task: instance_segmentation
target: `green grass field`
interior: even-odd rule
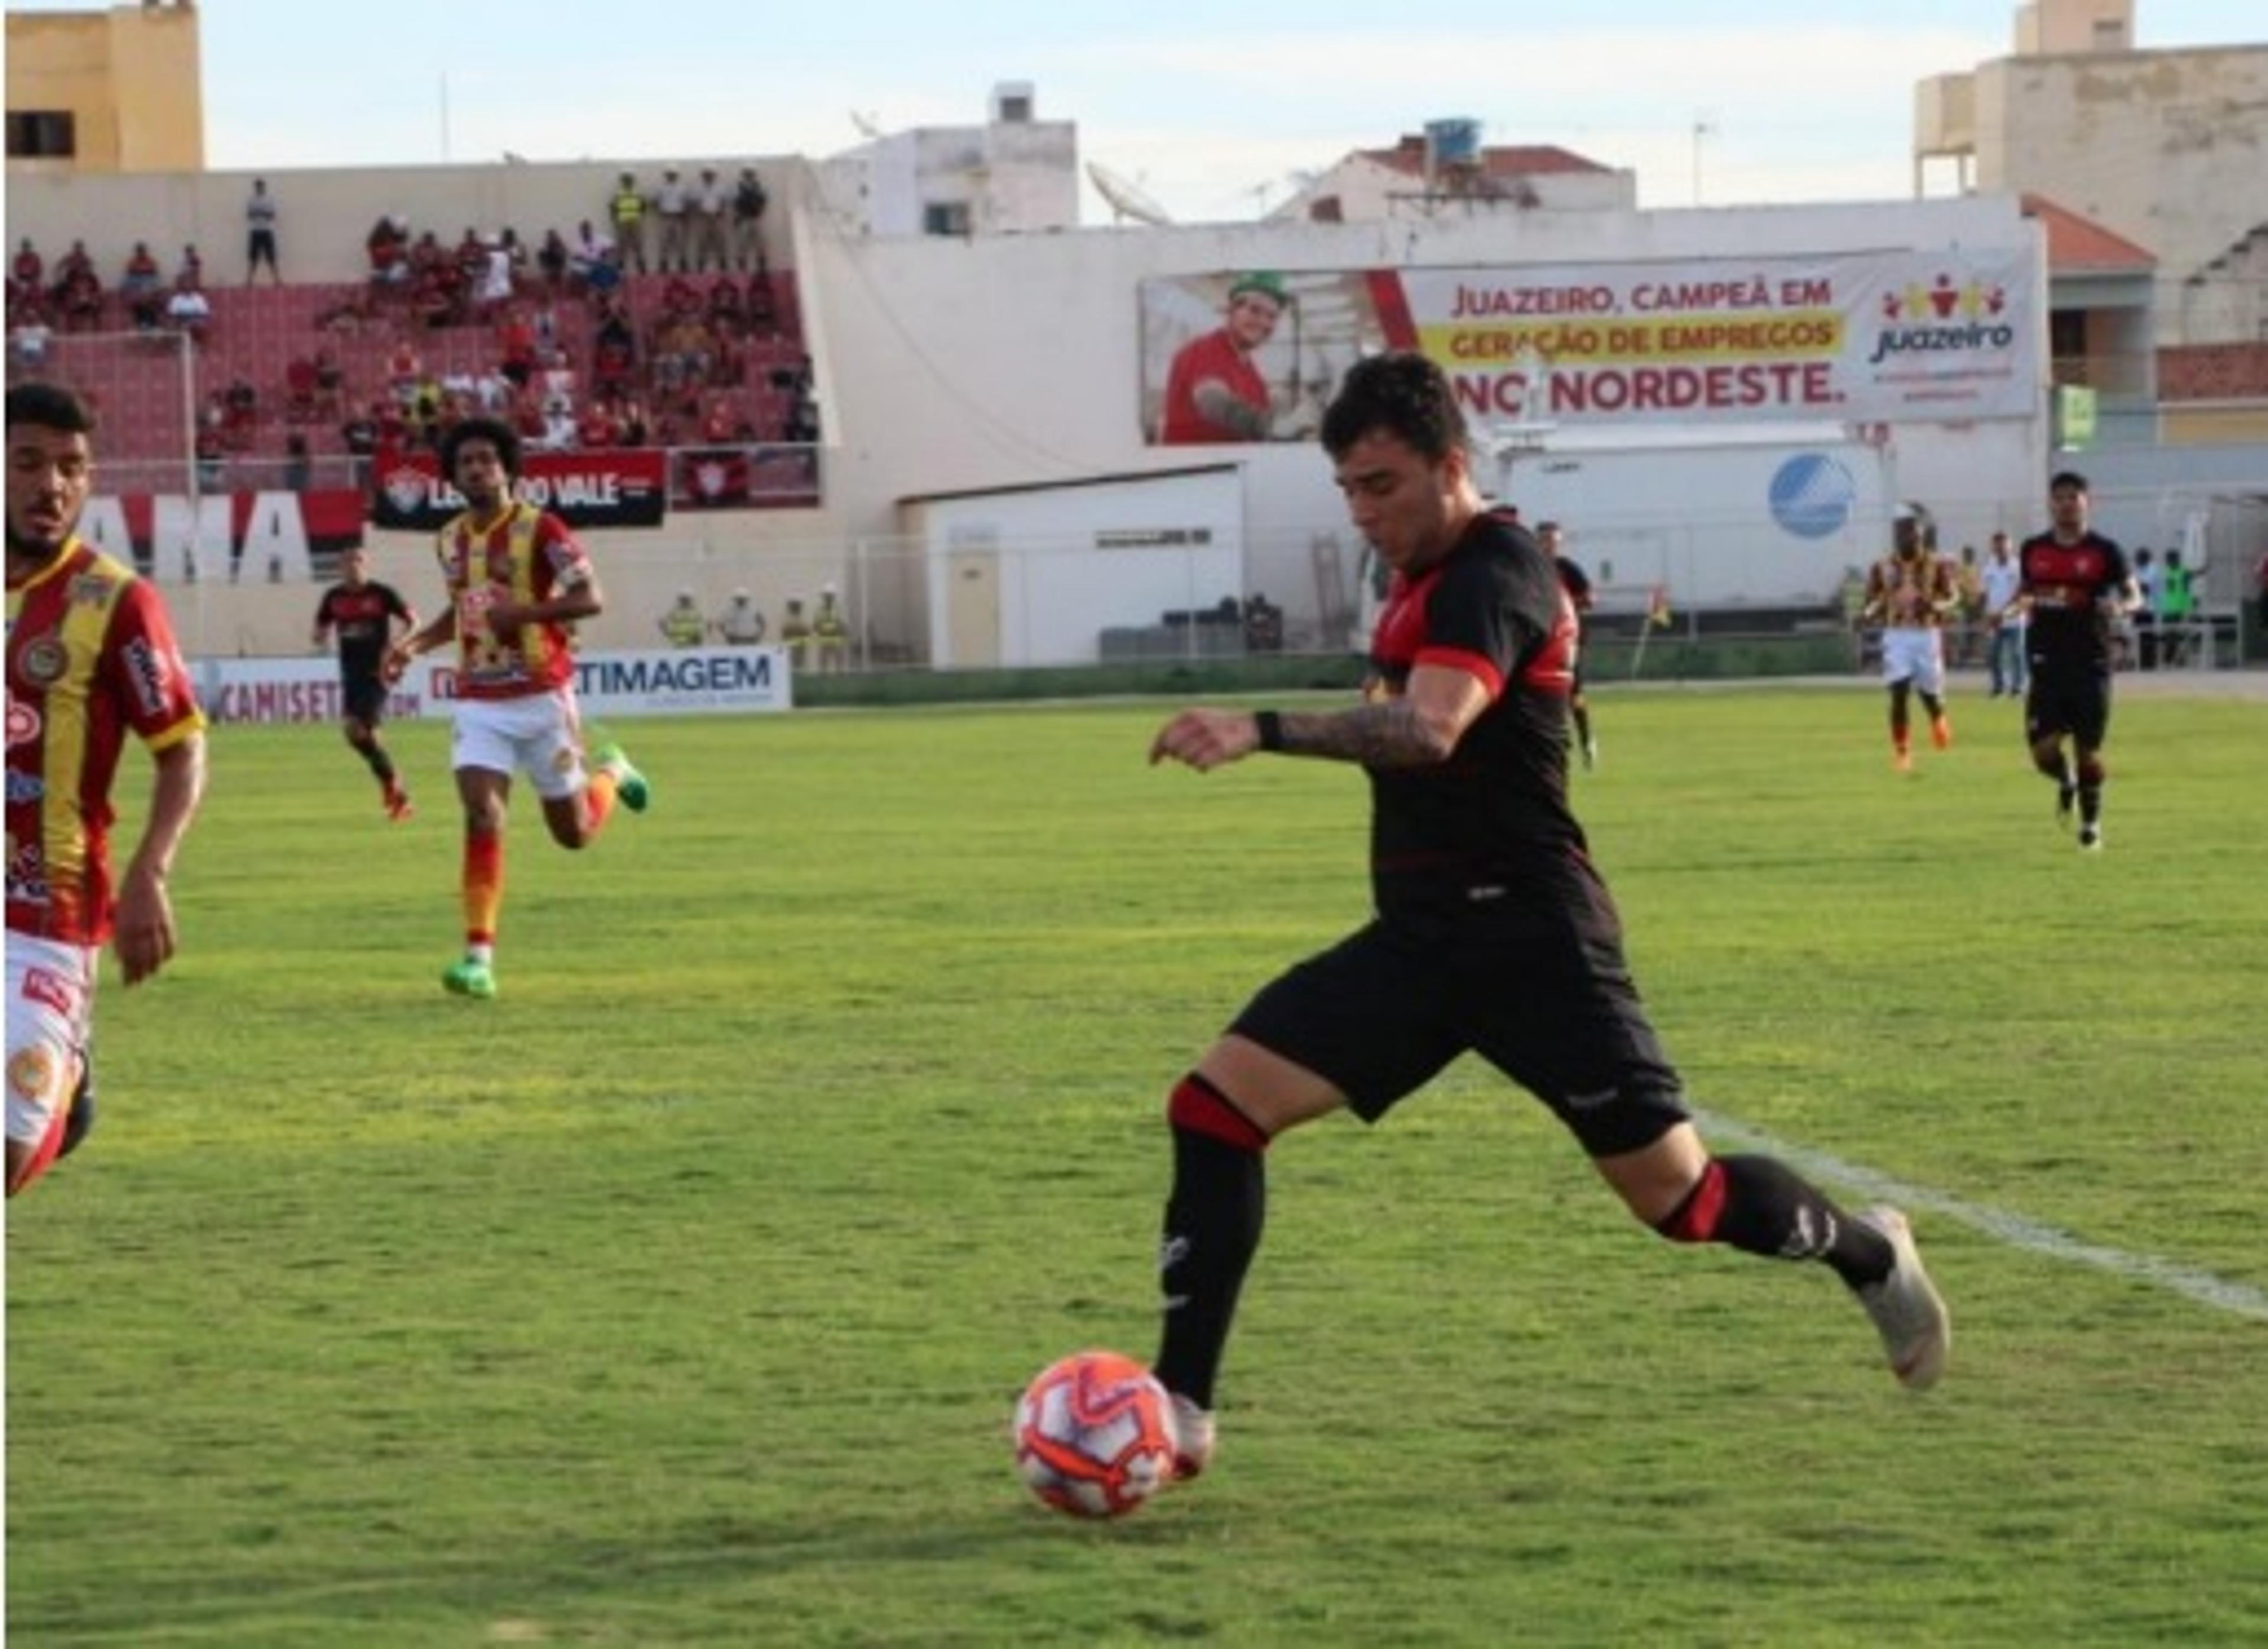
[[[2268,1642],[2268,1087],[2259,997],[2268,969],[2268,705],[2135,697],[2118,709],[2106,853],[2076,853],[2022,759],[2012,706],[1959,699],[1960,747],[1894,778],[1871,692],[1602,693],[1605,768],[1577,791],[1655,1014],[1699,1104],[1734,1130],[1926,1190],[1917,1224],[1959,1325],[1954,1373],[1926,1399],[1894,1386],[1865,1320],[1825,1272],[1670,1247],[1631,1224],[1541,1109],[1469,1061],[1374,1131],[1334,1119],[1270,1153],[1271,1222],[1226,1373],[1217,1469],[1118,1526],[1084,1527],[1042,1510],[1012,1477],[1005,1419],[1024,1379],[1069,1349],[1152,1350],[1166,1090],[1253,988],[1363,914],[1364,785],[1346,769],[1265,759],[1206,777],[1143,764],[1161,705],[890,712],[622,725],[659,798],[581,858],[551,848],[522,792],[495,1004],[446,998],[436,981],[455,950],[457,836],[438,726],[394,732],[424,812],[388,828],[365,773],[328,731],[221,731],[211,799],[174,882],[186,949],[163,981],[100,1004],[101,1129],[7,1218],[7,1623],[11,1644],[273,1645],[2179,1645]]]

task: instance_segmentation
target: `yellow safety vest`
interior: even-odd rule
[[[611,210],[614,220],[618,225],[636,223],[641,220],[644,205],[644,197],[633,188],[617,191],[612,200]]]

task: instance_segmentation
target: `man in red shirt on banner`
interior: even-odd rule
[[[1270,391],[1254,357],[1267,345],[1291,299],[1279,276],[1269,271],[1238,276],[1230,286],[1223,326],[1185,344],[1172,359],[1164,395],[1159,439],[1163,445],[1222,444],[1267,440],[1274,434],[1275,415]]]
[[[450,600],[437,618],[394,644],[387,657],[386,680],[397,681],[414,659],[454,641],[459,652],[453,762],[466,819],[461,885],[467,937],[466,955],[443,973],[444,987],[454,994],[485,999],[497,995],[492,958],[502,901],[504,828],[513,774],[524,770],[540,797],[549,833],[563,848],[582,849],[596,838],[618,800],[634,813],[646,809],[648,784],[615,744],[604,746],[586,769],[574,686],[575,666],[569,626],[600,613],[604,599],[588,556],[563,520],[512,496],[521,468],[521,442],[508,424],[473,417],[458,423],[442,442],[441,466],[468,506],[442,528],[435,547]]]
[[[92,1119],[88,1047],[99,949],[112,938],[129,988],[158,973],[177,947],[166,879],[203,792],[204,725],[162,600],[152,585],[82,542],[75,530],[92,483],[92,417],[74,394],[44,384],[22,384],[7,391],[6,654],[6,1193],[12,1197],[81,1139]],[[114,886],[109,855],[113,780],[129,730],[151,751],[156,770],[142,837],[122,876]]]

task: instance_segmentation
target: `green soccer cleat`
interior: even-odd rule
[[[497,988],[491,964],[468,957],[451,965],[443,974],[442,982],[446,990],[453,994],[480,999],[490,999],[497,997]]]
[[[594,765],[602,769],[611,769],[616,776],[618,799],[630,812],[640,813],[646,811],[652,797],[648,779],[630,762],[620,744],[609,742],[594,752]]]

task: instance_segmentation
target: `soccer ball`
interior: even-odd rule
[[[1174,1447],[1170,1399],[1161,1384],[1138,1362],[1111,1351],[1090,1351],[1066,1357],[1042,1371],[1027,1386],[1017,1406],[1014,1428],[1017,1469],[1026,1484],[1046,1504],[1075,1517],[1116,1519],[1138,1507],[1172,1476]]]

